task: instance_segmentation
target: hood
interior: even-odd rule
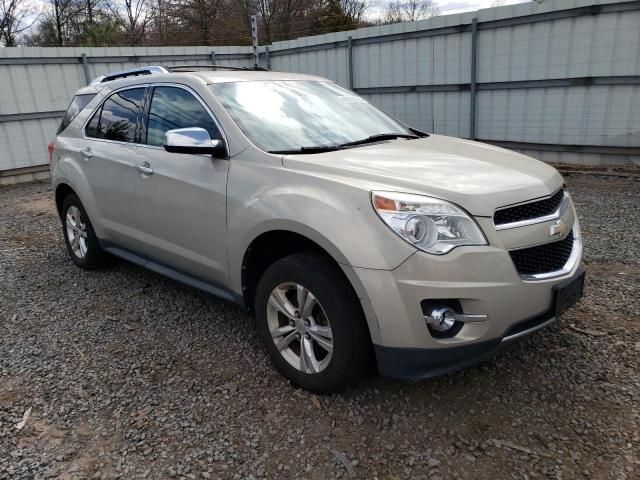
[[[413,140],[397,140],[319,154],[308,155],[288,155],[282,158],[286,168],[322,175],[339,176],[356,182],[365,188],[424,194],[444,199],[457,204],[476,216],[492,216],[496,208],[549,195],[562,186],[563,181],[556,169],[542,162],[515,152],[486,144],[445,136],[431,135],[425,138]]]

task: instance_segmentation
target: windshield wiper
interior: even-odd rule
[[[379,134],[373,135],[364,139],[359,140],[345,143],[341,144],[340,147],[345,147],[377,142],[377,141],[392,140],[398,138],[402,138],[413,139],[420,138],[419,136],[411,134],[388,133]]]
[[[295,149],[281,150],[274,150],[267,152],[274,154],[308,154],[321,153],[339,150],[347,147],[360,145],[379,141],[390,140],[401,138],[413,139],[420,138],[419,135],[395,133],[384,133],[370,136],[364,139],[359,140],[336,145],[308,146]]]
[[[276,150],[268,151],[268,153],[277,154],[307,154],[322,153],[331,151],[335,151],[341,148],[341,145],[325,145],[323,146],[315,146],[301,147],[297,149],[281,150]]]

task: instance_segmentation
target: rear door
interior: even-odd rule
[[[212,113],[196,93],[187,87],[179,85],[157,85],[151,87],[145,117],[145,123],[137,156],[138,171],[134,179],[136,223],[144,243],[144,251],[151,257],[177,268],[211,281],[225,284],[227,277],[226,221],[226,186],[229,163],[227,159],[213,158],[209,155],[178,154],[166,152],[163,147],[166,131],[179,128],[200,127],[206,129],[212,139],[222,139],[222,133]]]
[[[83,169],[88,183],[93,192],[97,217],[91,219],[94,223],[99,222],[102,240],[111,241],[119,245],[135,249],[140,246],[139,237],[136,231],[135,222],[133,187],[135,168],[136,142],[140,132],[143,105],[147,87],[136,86],[119,90],[108,97],[92,116],[86,125],[82,148],[80,152],[83,159]]]

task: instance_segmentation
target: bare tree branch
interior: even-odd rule
[[[426,19],[440,14],[440,9],[434,0],[394,0],[389,3],[385,12],[383,19],[383,23],[395,23],[416,21]]]
[[[123,29],[125,34],[129,37],[131,45],[139,45],[144,38],[151,15],[151,12],[148,4],[148,0],[111,0],[106,2],[106,4],[118,23]]]
[[[9,47],[15,46],[18,36],[33,26],[39,19],[41,15],[34,6],[28,3],[24,0],[0,0],[0,42]]]

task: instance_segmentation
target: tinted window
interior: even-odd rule
[[[206,129],[212,139],[221,139],[220,135],[216,125],[211,116],[199,101],[190,93],[184,89],[172,87],[155,87],[150,109],[147,130],[147,145],[164,146],[166,131],[181,128],[198,127]]]
[[[101,111],[103,109],[100,107],[94,114],[90,121],[86,127],[85,132],[88,137],[98,137],[98,129]]]
[[[61,133],[73,120],[84,108],[95,96],[95,94],[84,94],[75,96],[67,110],[60,125],[58,129],[57,134]]]
[[[125,142],[134,142],[138,117],[143,101],[145,89],[142,88],[124,90],[111,95],[104,103],[101,109],[94,116],[89,123],[86,129],[87,136]]]

